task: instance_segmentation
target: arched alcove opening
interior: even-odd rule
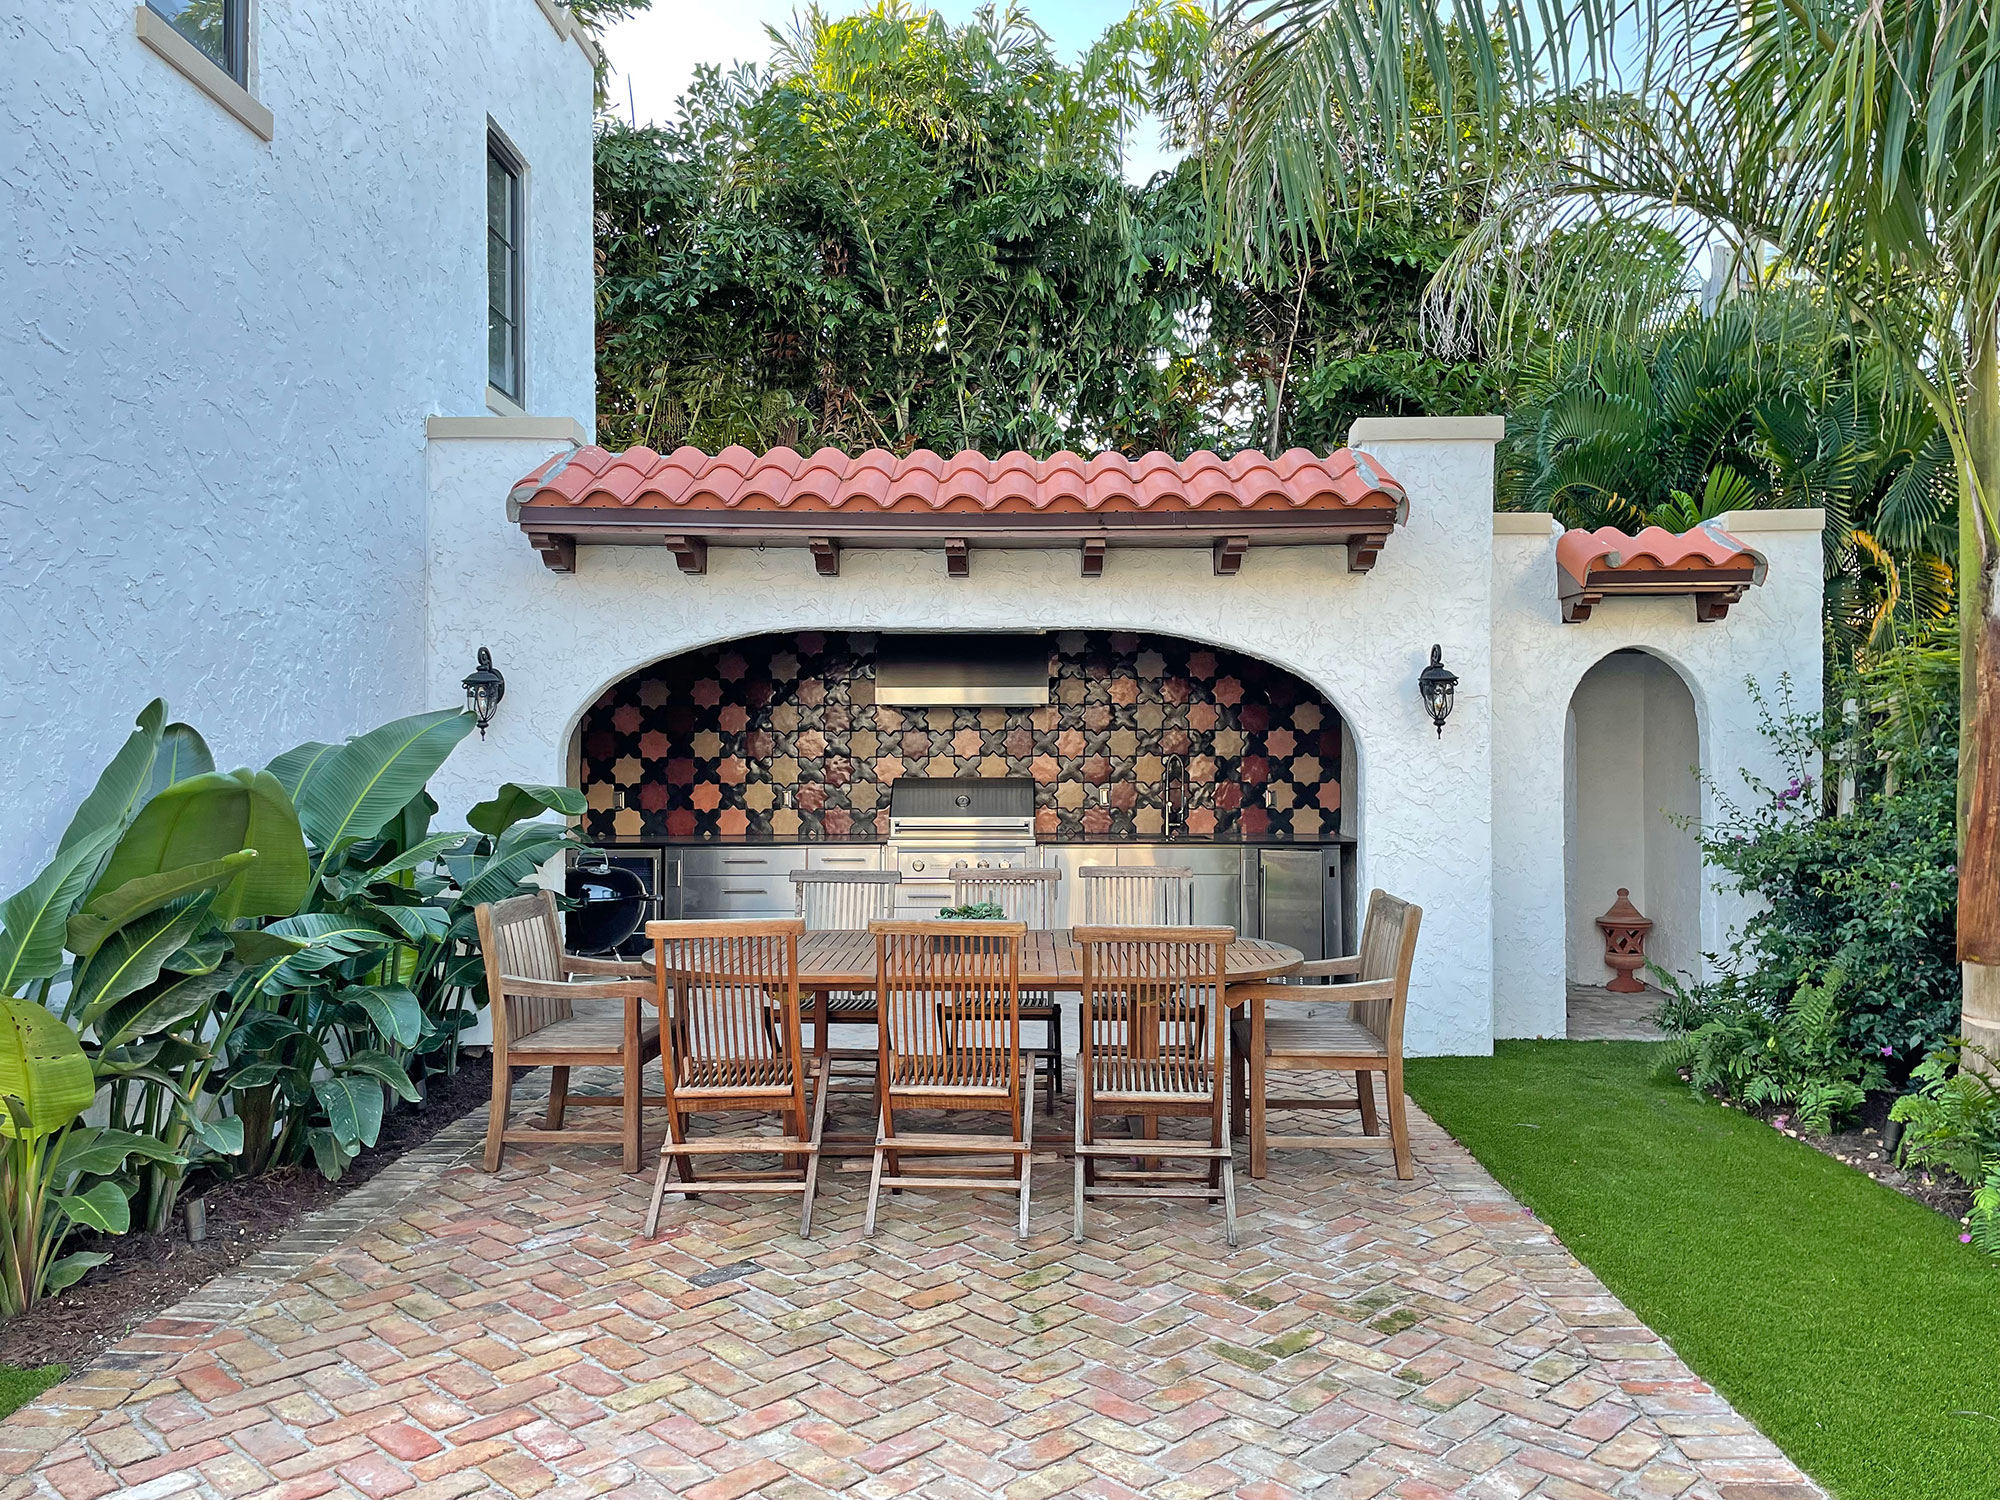
[[[1701,861],[1697,828],[1701,803],[1699,726],[1694,697],[1671,665],[1648,652],[1626,648],[1603,658],[1584,675],[1571,697],[1565,731],[1565,813],[1566,941],[1571,1035],[1647,1034],[1658,993],[1620,995],[1607,990],[1615,972],[1605,962],[1605,938],[1596,921],[1611,908],[1620,889],[1653,925],[1645,940],[1648,961],[1685,979],[1698,976],[1701,962]],[[1634,977],[1654,988],[1644,970]]]
[[[1047,650],[1047,703],[1020,706],[892,705],[876,701],[877,663],[884,643],[913,639],[874,632],[806,631],[765,634],[708,645],[642,666],[605,689],[577,721],[572,758],[574,782],[587,797],[583,833],[599,846],[804,845],[807,863],[835,860],[833,850],[888,842],[891,788],[908,777],[1006,780],[1033,785],[1033,839],[1091,862],[1126,861],[1126,850],[1174,848],[1158,861],[1191,864],[1205,883],[1207,909],[1248,931],[1264,920],[1264,905],[1294,881],[1317,910],[1329,896],[1332,915],[1312,949],[1339,952],[1351,936],[1357,746],[1335,705],[1294,673],[1242,652],[1173,636],[1128,631],[1070,630],[1016,635]],[[1322,861],[1306,877],[1280,851],[1307,850]],[[1183,789],[1169,829],[1169,785]]]

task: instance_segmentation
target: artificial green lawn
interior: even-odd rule
[[[1741,1113],[1693,1097],[1684,1085],[1652,1075],[1657,1045],[1639,1043],[1501,1042],[1492,1058],[1413,1059],[1407,1066],[1407,1091],[1700,1374],[1841,1500],[1991,1500],[2000,1495],[2000,1266],[1958,1240],[1958,1225]]]
[[[0,1365],[0,1417],[4,1417],[62,1380],[68,1373],[67,1366],[52,1364],[40,1368],[30,1369],[8,1365]]]

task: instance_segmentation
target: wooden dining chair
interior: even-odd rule
[[[1422,908],[1378,890],[1371,891],[1357,955],[1303,964],[1294,973],[1295,982],[1273,981],[1231,986],[1231,995],[1244,1009],[1232,1024],[1233,1124],[1242,1133],[1246,1109],[1252,1178],[1266,1177],[1271,1149],[1391,1148],[1397,1177],[1406,1181],[1414,1176],[1403,1087],[1403,1028]],[[1362,1135],[1269,1135],[1266,1122],[1270,1110],[1359,1109]],[[1268,1076],[1272,1070],[1353,1072],[1357,1086],[1351,1098],[1269,1097]],[[1341,1015],[1266,1015],[1270,1005],[1342,1007]],[[1383,1077],[1390,1134],[1380,1135],[1374,1078]]]
[[[1047,930],[1060,926],[1057,890],[1062,871],[1052,868],[985,868],[960,864],[952,867],[953,905],[990,903],[1001,906],[1005,920],[1022,922],[1029,930]],[[1055,1113],[1063,1069],[1062,1014],[1053,991],[1032,991],[1021,994],[1020,1011],[1022,1021],[1043,1025],[1043,1046],[1033,1054],[1045,1075],[1045,1110]]]
[[[1025,923],[943,920],[872,923],[877,949],[880,1123],[874,1150],[864,1235],[873,1235],[880,1191],[906,1188],[985,1190],[1010,1182],[1018,1193],[1018,1236],[1027,1236],[1032,1169],[1033,1075],[1022,1067],[1018,984]],[[964,1111],[1006,1115],[1010,1127],[1005,1135],[903,1130],[898,1114],[911,1110]],[[904,1157],[993,1157],[1012,1157],[1001,1165],[959,1164],[943,1169],[912,1165]]]
[[[1186,926],[1193,921],[1193,870],[1184,866],[1085,866],[1079,871],[1084,901],[1084,922],[1096,926]]]
[[[795,889],[796,914],[808,931],[866,931],[872,922],[893,916],[895,889],[902,879],[899,871],[808,869],[789,874]],[[875,995],[872,991],[831,991],[820,988],[811,998],[815,1058],[831,1060],[830,1031],[833,1024],[870,1025],[876,1024]],[[838,1054],[842,1061],[873,1060],[871,1055],[851,1050]]]
[[[1083,1002],[1076,1094],[1073,1239],[1082,1240],[1087,1198],[1185,1197],[1222,1200],[1227,1243],[1238,1244],[1230,1137],[1225,1092],[1227,951],[1236,934],[1227,927],[1081,926],[1073,932],[1081,951]],[[1136,1117],[1148,1123],[1143,1158],[1136,1167],[1114,1167],[1102,1163],[1137,1155],[1132,1137],[1100,1138],[1099,1127],[1104,1117]],[[1155,1139],[1158,1120],[1176,1116],[1209,1119],[1208,1140]],[[1193,1163],[1197,1171],[1162,1165],[1170,1161]]]
[[[492,1029],[492,1096],[484,1158],[485,1171],[498,1171],[506,1145],[548,1141],[620,1144],[625,1171],[639,1171],[642,1150],[643,1068],[660,1050],[658,1018],[644,1013],[653,988],[650,975],[642,962],[584,957],[566,953],[554,893],[545,890],[475,907],[475,921],[483,956]],[[551,1066],[552,1080],[543,1128],[509,1129],[512,1068]],[[623,1072],[618,1096],[571,1095],[568,1090],[571,1067],[614,1066]],[[569,1108],[621,1108],[617,1130],[564,1130]],[[621,1002],[615,1006],[579,1008],[579,1002]]]
[[[672,1168],[681,1175],[672,1188],[684,1198],[698,1193],[801,1194],[800,1235],[810,1237],[827,1097],[826,1063],[819,1062],[808,1098],[800,1011],[798,944],[805,927],[796,919],[651,922],[645,931],[654,944],[656,1000],[663,1021],[661,1054],[670,1135],[663,1143],[645,1233],[655,1235]],[[688,1127],[694,1114],[779,1115],[781,1133],[692,1136]],[[784,1166],[711,1177],[696,1174],[695,1157],[782,1156]]]

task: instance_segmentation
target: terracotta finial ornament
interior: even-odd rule
[[[1646,986],[1633,975],[1647,963],[1644,948],[1646,936],[1654,924],[1631,903],[1627,888],[1619,888],[1613,906],[1596,921],[1605,936],[1605,963],[1616,972],[1606,988],[1617,993],[1643,993]]]

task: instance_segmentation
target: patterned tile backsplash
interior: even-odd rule
[[[1036,831],[1045,838],[1160,835],[1162,758],[1185,755],[1197,798],[1187,817],[1190,834],[1225,839],[1317,841],[1340,832],[1342,732],[1335,710],[1301,680],[1259,660],[1177,639],[1129,633],[1069,632],[1048,635],[1053,703],[1035,708],[898,708],[875,703],[875,635],[831,632],[752,638],[658,662],[616,684],[587,712],[581,728],[581,785],[588,799],[584,833],[597,840],[711,837],[823,841],[882,839],[888,834],[888,787],[900,777],[1030,777],[1036,782]]]

